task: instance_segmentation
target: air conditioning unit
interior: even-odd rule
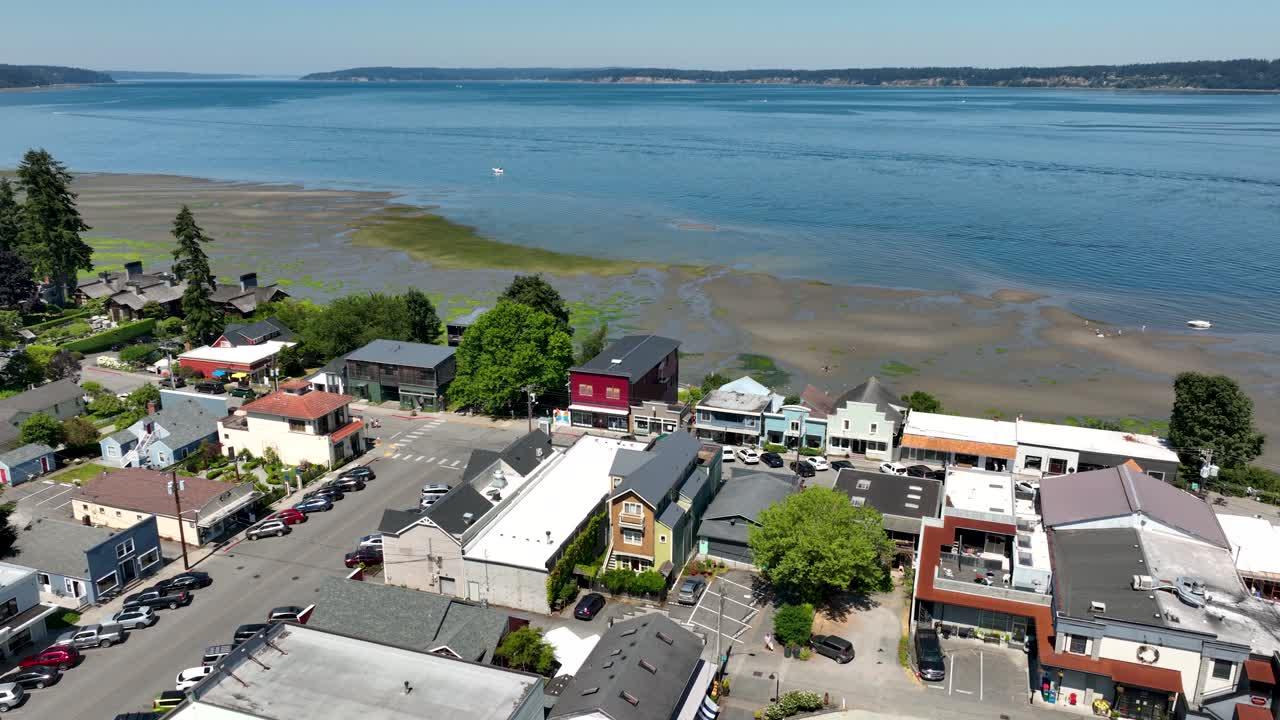
[[[1099,601],[1091,601],[1090,606],[1090,612],[1097,614],[1105,614],[1106,610],[1106,603]]]
[[[1148,575],[1134,575],[1132,581],[1132,589],[1139,591],[1151,590],[1155,588],[1156,584],[1154,578]]]

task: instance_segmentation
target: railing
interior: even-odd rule
[[[645,519],[643,513],[631,513],[623,511],[619,513],[619,523],[622,525],[626,525],[643,528]]]
[[[1024,603],[1043,606],[1051,606],[1052,599],[1050,595],[1014,589],[1001,586],[944,578],[940,572],[935,574],[934,583],[935,589]]]
[[[943,510],[945,516],[1004,524],[1015,525],[1016,521],[1012,512],[1008,514],[968,510],[952,507],[948,507]]]

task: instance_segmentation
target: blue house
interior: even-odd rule
[[[31,443],[0,455],[0,485],[15,486],[56,469],[57,461],[54,449],[44,444]]]
[[[164,409],[145,417],[127,428],[102,439],[100,443],[103,464],[115,467],[139,467],[164,468],[179,462],[198,449],[202,442],[217,443],[217,421],[226,413],[216,413],[202,403],[190,399],[171,396],[166,399]]]
[[[827,442],[828,418],[834,411],[834,401],[825,393],[812,386],[807,386],[802,394],[800,403],[784,405],[776,411],[763,414],[766,442],[791,448],[797,447],[797,443],[802,443],[804,447],[825,452]]]
[[[128,585],[134,581],[152,574],[163,566],[156,517],[150,514],[124,530],[89,526],[56,518],[34,517],[19,529],[14,547],[17,554],[10,561],[36,570],[38,587],[42,601],[78,607],[97,601],[102,594]]]

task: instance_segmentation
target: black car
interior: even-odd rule
[[[830,462],[830,468],[837,471],[847,469],[853,469],[854,465],[851,461],[845,460],[837,460]]]
[[[252,400],[257,397],[257,393],[252,388],[236,386],[229,391],[229,396],[240,398],[247,400]]]
[[[931,681],[940,681],[945,679],[946,673],[945,659],[936,630],[929,628],[922,628],[917,630],[914,643],[917,673],[922,680]]]
[[[16,683],[26,689],[42,689],[57,683],[61,676],[61,672],[56,667],[42,666],[34,666],[26,668],[19,669],[0,679],[0,683]]]
[[[256,635],[261,631],[271,626],[266,623],[253,623],[239,626],[235,631],[233,635],[232,644],[237,645]]]
[[[945,470],[936,470],[925,465],[913,465],[906,468],[906,475],[910,477],[923,478],[939,480],[945,480]]]
[[[216,382],[200,382],[195,385],[195,390],[198,392],[208,394],[226,394],[226,388],[224,384]]]
[[[760,461],[769,467],[774,468],[782,468],[785,464],[782,456],[774,452],[765,452],[760,455]]]
[[[365,483],[362,479],[354,477],[337,477],[328,484],[328,487],[340,489],[345,492],[358,491],[365,489]]]
[[[803,461],[796,462],[794,461],[790,464],[790,468],[799,476],[803,478],[815,477],[816,471],[810,463]]]
[[[854,649],[851,642],[838,636],[830,635],[813,635],[811,641],[813,649],[816,653],[832,658],[841,664],[849,663],[854,657]]]
[[[376,474],[368,465],[362,465],[342,471],[339,475],[340,478],[356,478],[366,482],[376,479]]]
[[[326,486],[309,492],[304,495],[304,499],[312,499],[321,498],[336,502],[341,500],[345,497],[345,493],[340,488]]]
[[[190,592],[184,590],[180,591],[162,591],[156,588],[152,587],[126,597],[123,603],[123,609],[127,610],[142,606],[148,606],[154,608],[166,607],[170,609],[175,609],[181,606],[189,605],[193,599]]]
[[[167,593],[171,591],[192,590],[208,587],[213,583],[212,579],[207,573],[196,571],[192,571],[179,574],[173,577],[159,582],[155,585],[155,589],[163,593]]]
[[[574,617],[581,620],[591,620],[595,618],[604,607],[606,603],[604,596],[598,593],[590,593],[582,598],[577,604],[574,610]]]

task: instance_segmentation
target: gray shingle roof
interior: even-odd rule
[[[455,354],[456,348],[447,346],[381,339],[377,339],[348,355],[348,360],[424,368],[434,368]]]
[[[564,689],[550,715],[551,719],[566,718],[598,712],[614,720],[670,720],[684,698],[685,691],[701,665],[702,643],[697,637],[664,615],[650,614],[616,623],[605,634]],[[623,694],[637,701],[633,705]]]
[[[462,535],[469,526],[466,516],[469,512],[472,525],[495,506],[484,497],[470,484],[464,484],[454,488],[428,509],[427,516],[431,521],[445,531],[453,535]]]
[[[609,475],[620,477],[628,476],[650,460],[650,456],[646,451],[627,448],[620,448],[616,451]]]
[[[642,377],[680,346],[680,341],[656,335],[628,335],[617,340],[598,355],[574,370],[618,376],[632,379]]]
[[[497,463],[500,455],[498,451],[477,448],[472,450],[467,464],[464,468],[462,476],[462,482],[467,483],[485,473]]]
[[[540,429],[525,434],[511,443],[500,452],[500,458],[522,476],[526,476],[551,454],[552,445],[550,437]]]
[[[852,497],[863,497],[865,506],[874,508],[886,516],[891,515],[908,518],[937,517],[939,513],[939,502],[942,492],[942,484],[937,480],[844,469],[839,472],[834,488]],[[914,532],[919,533],[918,522],[914,527]],[[859,481],[867,487],[858,488]],[[908,508],[908,504],[917,506]]]
[[[61,379],[10,397],[0,400],[0,408],[9,408],[15,410],[30,412],[39,412],[52,407],[57,404],[69,401],[82,396],[84,392],[76,383],[69,379]]]
[[[116,533],[106,528],[87,526],[77,523],[43,517],[33,517],[28,529],[20,529],[14,547],[17,554],[7,559],[13,562],[45,572],[77,578],[87,578],[89,574],[86,551],[109,539]]]
[[[502,612],[438,594],[368,582],[326,576],[320,585],[313,614],[307,623],[309,627],[338,632],[374,642],[428,651],[446,646],[466,661],[488,661],[505,631],[507,616]]]
[[[746,543],[749,525],[757,520],[761,511],[784,499],[795,491],[791,483],[781,478],[763,473],[756,473],[728,480],[704,513],[697,534],[702,537]]]
[[[655,508],[660,507],[664,497],[685,480],[687,469],[695,463],[701,444],[692,434],[677,431],[660,438],[644,453],[650,456],[648,461],[624,475],[621,484],[614,490],[613,497],[629,491],[635,493]]]
[[[260,344],[268,340],[287,342],[294,340],[294,334],[287,326],[273,316],[257,322],[248,324],[229,325],[224,328],[223,335],[226,339],[236,345]]]
[[[0,454],[0,464],[3,464],[11,468],[33,460],[45,455],[54,454],[54,449],[46,445],[37,443],[30,443],[8,452]]]
[[[418,510],[407,510],[385,509],[377,529],[381,533],[396,534],[423,518],[423,513]]]
[[[212,435],[216,434],[219,416],[210,412],[194,400],[184,399],[171,399],[165,406],[150,417],[155,424],[171,434],[161,440],[165,445],[176,449]]]
[[[1047,528],[1098,519],[1125,516],[1138,513],[1222,547],[1229,548],[1230,544],[1210,507],[1202,500],[1163,481],[1121,465],[1116,467],[1046,478],[1041,481],[1040,496],[1044,522]]]
[[[898,396],[881,383],[875,376],[871,376],[863,383],[855,387],[838,397],[836,401],[836,409],[843,408],[847,402],[856,402],[872,404],[889,419],[900,422],[903,414],[896,408],[904,406]]]

